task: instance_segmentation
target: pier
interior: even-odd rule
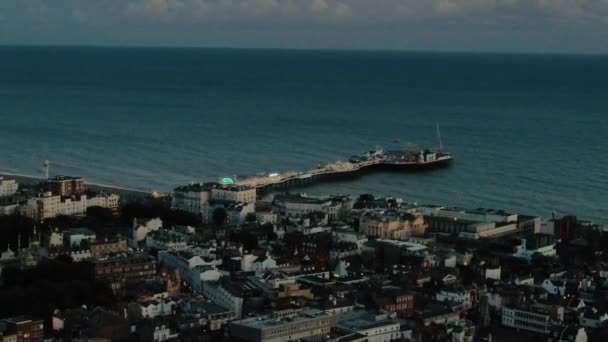
[[[259,190],[266,190],[286,188],[305,185],[324,180],[358,176],[365,171],[381,169],[418,170],[446,167],[451,165],[453,158],[451,154],[441,151],[421,150],[417,153],[394,151],[388,153],[382,149],[374,151],[371,151],[366,155],[354,158],[349,161],[336,161],[305,172],[288,171],[281,173],[272,173],[235,180],[234,183],[237,185],[253,187]]]
[[[341,176],[354,176],[364,169],[368,169],[376,166],[380,166],[383,162],[379,160],[358,163],[344,162],[339,161],[328,164],[322,167],[304,172],[289,171],[281,173],[269,174],[242,179],[235,182],[239,185],[254,187],[262,190],[267,189],[286,188],[291,186],[295,186],[309,184],[314,182],[331,178],[337,178]]]

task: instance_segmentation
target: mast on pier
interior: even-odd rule
[[[436,121],[436,126],[437,134],[439,145],[439,151],[442,152],[443,150],[443,146],[440,131],[438,123]]]

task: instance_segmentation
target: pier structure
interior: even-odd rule
[[[337,178],[347,176],[356,176],[365,169],[369,169],[383,165],[384,160],[379,158],[357,163],[339,161],[330,163],[324,166],[304,172],[289,171],[281,173],[273,173],[241,179],[234,181],[239,185],[253,187],[262,190],[278,189],[309,184],[314,182],[333,178]]]

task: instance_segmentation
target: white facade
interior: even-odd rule
[[[301,196],[277,196],[273,202],[273,206],[281,217],[298,218],[314,212],[321,212],[325,213],[330,221],[337,221],[340,210],[346,205],[339,199],[328,198],[308,197],[303,195]]]
[[[179,270],[182,280],[186,282],[193,290],[199,293],[203,291],[203,282],[208,281],[216,281],[220,278],[220,274],[213,262],[207,262],[199,256],[195,256],[185,253],[161,251],[158,255],[158,260],[160,264],[164,264],[168,267],[170,271]]]
[[[526,242],[526,239],[522,239],[520,245],[515,247],[515,251],[513,255],[518,258],[524,259],[531,263],[534,255],[540,255],[548,257],[552,257],[557,255],[557,251],[554,243],[552,244],[534,249],[528,249]]]
[[[566,282],[562,280],[556,279],[545,279],[542,284],[542,288],[550,294],[562,296],[564,296],[566,291]]]
[[[169,326],[163,324],[163,325],[155,327],[155,329],[153,333],[153,336],[154,342],[160,342],[176,338],[178,337],[178,333],[172,333],[170,330]]]
[[[156,300],[139,304],[141,309],[141,313],[143,318],[154,318],[160,316],[168,316],[172,314],[172,310],[176,303],[175,301],[171,300],[159,299],[161,300]]]
[[[499,266],[496,268],[486,268],[485,273],[485,278],[488,279],[500,280],[501,278],[501,267]]]
[[[185,211],[192,213],[199,214],[203,212],[204,205],[210,200],[210,189],[202,184],[196,184],[175,189],[174,196],[172,202],[172,208]]]
[[[436,293],[436,300],[440,302],[450,302],[459,303],[463,309],[467,309],[471,308],[472,304],[471,297],[469,292],[464,290],[450,289],[445,289]]]
[[[79,262],[83,260],[90,259],[92,256],[90,250],[86,249],[87,250],[75,250],[70,252],[69,254],[71,258],[72,258],[74,262]]]
[[[66,198],[60,202],[58,214],[61,215],[77,215],[86,213],[87,205],[87,195],[80,195],[80,197],[70,197]]]
[[[113,209],[114,208],[118,208],[120,199],[120,196],[117,194],[101,194],[94,197],[87,199],[87,207],[99,206],[100,207]]]
[[[255,203],[256,199],[256,189],[252,187],[230,186],[224,187],[219,187],[211,189],[211,200],[222,200],[235,202],[246,203]]]
[[[366,336],[368,342],[386,342],[399,340],[404,337],[401,331],[400,323],[394,320],[389,319],[388,315],[385,314],[376,316],[362,310],[354,310],[341,313],[337,315],[337,327],[352,332],[358,333]]]
[[[539,333],[548,334],[554,322],[551,317],[548,308],[541,308],[538,310],[534,308],[526,309],[522,309],[507,307],[502,307],[502,325],[517,329],[526,330]],[[564,315],[564,307],[556,307],[553,314],[556,321],[563,321]]]
[[[19,184],[14,180],[12,179],[5,179],[2,177],[0,177],[0,197],[10,196],[15,194],[17,192]]]
[[[69,247],[78,247],[83,241],[94,242],[96,239],[96,234],[88,229],[84,228],[74,228],[64,232],[64,245],[67,245]]]
[[[10,205],[0,206],[0,216],[7,215],[11,215],[17,212],[19,205],[17,204],[12,204]]]
[[[132,235],[131,240],[134,245],[136,245],[141,242],[145,241],[146,237],[150,232],[159,230],[163,224],[161,218],[153,218],[155,219],[143,220],[134,219],[132,230]]]
[[[49,191],[36,199],[37,203],[40,208],[39,219],[42,220],[49,218],[53,218],[57,216],[60,211],[61,201],[61,196],[53,196]]]
[[[204,292],[209,299],[213,302],[219,305],[228,309],[236,314],[236,318],[239,319],[242,317],[243,302],[243,298],[234,295],[224,288],[219,283],[215,282],[204,282],[203,284]]]

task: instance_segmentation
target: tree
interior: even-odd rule
[[[227,212],[225,208],[219,207],[214,210],[212,214],[212,222],[216,225],[220,225],[218,226],[225,225],[227,222],[228,216]]]

